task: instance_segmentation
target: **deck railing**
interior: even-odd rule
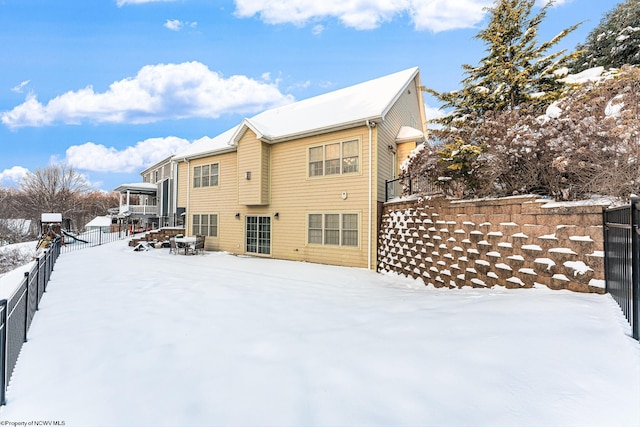
[[[134,215],[158,215],[158,205],[122,205],[119,209],[119,214],[123,215],[127,213]]]
[[[436,185],[431,182],[427,177],[420,175],[409,175],[390,180],[385,180],[385,201],[388,201],[394,198],[416,194],[434,195],[440,192]]]

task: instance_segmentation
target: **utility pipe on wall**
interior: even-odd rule
[[[366,125],[368,128],[368,142],[369,146],[368,163],[369,161],[368,172],[369,176],[368,183],[368,225],[369,223],[368,232],[368,254],[367,263],[368,269],[371,269],[371,263],[372,259],[371,255],[372,243],[372,207],[373,203],[372,196],[372,190],[373,186],[372,183],[373,178],[372,167],[372,149],[373,145],[372,138],[372,131],[376,124],[377,123],[367,120]]]

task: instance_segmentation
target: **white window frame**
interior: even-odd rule
[[[196,166],[194,166],[193,173],[192,184],[193,188],[197,188],[216,187],[219,185],[220,167],[218,162],[214,163]],[[205,176],[201,174],[204,167],[208,167],[209,172],[206,176],[206,186],[205,183]],[[216,173],[212,173],[215,165]],[[215,183],[211,182],[215,181]]]
[[[306,241],[307,245],[341,248],[360,248],[361,230],[360,213],[347,211],[345,212],[308,212],[306,220]],[[345,215],[356,215],[356,229],[349,228],[345,228]],[[337,229],[333,228],[327,228],[327,218],[332,215],[338,215],[339,224]],[[321,220],[321,224],[320,228],[316,227],[311,228],[312,222],[312,215],[320,216]],[[354,232],[356,233],[355,241],[355,245],[345,243],[349,234]],[[336,231],[338,232],[338,243],[333,243],[332,240]],[[311,231],[315,231],[316,236],[312,240],[311,235]],[[316,241],[319,238],[320,242]]]
[[[207,237],[218,237],[219,231],[219,215],[216,213],[207,213],[203,214],[191,214],[191,227],[193,235],[203,235]],[[208,223],[206,228],[207,232],[205,233],[202,232],[203,227],[202,226],[203,222],[202,221],[205,217]],[[199,219],[196,221],[196,217]],[[215,233],[212,231],[215,230]]]
[[[361,141],[357,138],[342,140],[309,146],[307,149],[307,178],[314,178],[359,174],[361,170],[361,160],[362,156],[361,149]],[[345,145],[351,143],[357,143],[357,156],[345,156]],[[339,157],[335,158],[327,158],[327,147],[339,144]],[[322,160],[315,160],[312,168],[311,154],[312,150],[316,150],[322,148]],[[329,168],[328,162],[339,160],[337,172],[331,173],[326,173]],[[344,171],[350,167],[344,162],[351,158],[356,158],[356,170],[352,171]],[[335,169],[334,165],[331,169]]]

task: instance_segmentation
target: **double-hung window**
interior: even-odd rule
[[[193,186],[194,188],[218,186],[219,174],[219,163],[213,163],[213,164],[198,166],[194,167],[193,174]]]
[[[218,214],[194,214],[192,217],[192,235],[202,235],[210,237],[218,237]]]
[[[315,146],[309,148],[309,168],[308,173],[310,177],[327,176],[354,173],[359,172],[360,155],[359,148],[359,140],[346,141]]]
[[[358,214],[352,213],[313,213],[308,215],[308,243],[312,244],[334,246],[341,246],[358,247]]]

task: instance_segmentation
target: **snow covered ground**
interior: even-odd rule
[[[66,426],[205,425],[343,425],[604,426],[636,426],[640,425],[640,344],[630,337],[630,329],[610,295],[581,294],[544,289],[510,290],[504,288],[447,290],[428,288],[413,280],[364,270],[210,253],[195,256],[171,255],[166,248],[137,253],[121,241],[61,255],[21,354],[7,394],[8,405],[0,409],[0,419],[11,422],[64,421]]]

